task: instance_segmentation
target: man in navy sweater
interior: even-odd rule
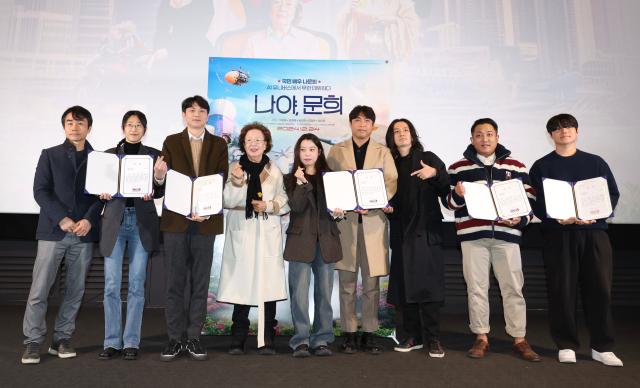
[[[92,117],[88,110],[80,106],[73,106],[64,112],[61,119],[66,139],[61,145],[43,150],[37,165],[34,181],[34,197],[41,209],[36,234],[38,248],[33,270],[32,282],[24,316],[23,325],[25,350],[21,360],[22,364],[37,364],[40,360],[40,347],[44,341],[47,333],[46,323],[47,299],[63,257],[66,266],[65,294],[55,322],[53,342],[47,353],[63,358],[75,357],[76,353],[69,342],[75,328],[75,320],[84,293],[86,276],[92,256],[93,243],[99,238],[98,225],[102,204],[96,196],[86,195],[84,191],[85,185],[87,153],[93,149],[86,139],[91,129]]]
[[[612,206],[616,206],[620,195],[613,175],[607,163],[600,157],[577,149],[578,122],[571,114],[559,114],[548,120],[547,130],[555,145],[555,150],[535,162],[530,171],[530,177],[536,193],[534,212],[541,221],[544,240],[543,256],[547,281],[550,329],[552,337],[559,350],[558,358],[561,363],[576,363],[575,351],[579,346],[576,315],[578,290],[580,290],[589,331],[593,359],[609,366],[623,366],[622,361],[611,351],[614,345],[613,323],[611,313],[612,249],[606,230],[607,226],[605,219],[585,220],[574,218],[563,220],[550,219],[547,215],[542,180],[548,178],[572,182],[598,177],[606,177]]]

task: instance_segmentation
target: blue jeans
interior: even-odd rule
[[[125,208],[117,240],[110,257],[104,257],[104,270],[105,280],[104,297],[105,331],[104,348],[122,349],[123,341],[125,348],[139,348],[142,319],[145,299],[144,292],[148,254],[141,243],[135,208]],[[121,293],[122,267],[125,246],[128,247],[129,268],[128,279],[127,313],[124,334],[122,334],[121,303]]]
[[[334,263],[328,264],[323,261],[319,247],[317,245],[315,260],[311,263],[289,261],[288,277],[292,318],[295,332],[289,342],[289,346],[293,349],[302,344],[306,344],[313,348],[333,342],[335,338],[333,331],[333,313],[331,303],[331,298],[334,280]],[[312,270],[314,275],[314,310],[313,333],[310,335],[309,298],[310,274]]]
[[[24,343],[34,342],[40,344],[44,342],[47,333],[46,316],[49,292],[55,281],[56,274],[64,257],[66,270],[64,298],[59,308],[54,327],[53,341],[57,342],[64,339],[70,339],[75,329],[75,320],[82,301],[85,289],[85,281],[92,257],[93,243],[84,243],[74,233],[67,233],[61,241],[38,241],[37,255],[34,264],[32,282],[23,321]]]

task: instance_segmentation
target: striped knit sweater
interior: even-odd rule
[[[521,179],[530,201],[534,201],[535,197],[525,165],[510,156],[511,152],[499,143],[495,151],[496,158],[493,166],[486,166],[481,162],[473,145],[469,145],[463,154],[464,158],[451,165],[448,170],[451,181],[451,188],[444,204],[448,209],[455,211],[456,228],[459,241],[469,241],[484,238],[493,238],[509,242],[519,243],[521,238],[522,230],[530,221],[532,216],[522,217],[520,223],[512,227],[500,224],[494,221],[476,219],[469,217],[465,203],[464,198],[457,195],[454,189],[458,181],[467,182],[485,183],[489,184],[510,179]]]

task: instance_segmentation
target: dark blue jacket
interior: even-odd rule
[[[99,216],[103,205],[97,196],[85,194],[86,160],[77,167],[76,162],[76,150],[73,144],[66,139],[63,144],[43,150],[39,159],[34,179],[34,197],[40,208],[40,213],[36,235],[36,240],[57,241],[62,240],[66,233],[60,229],[58,223],[66,216],[76,222],[82,219],[86,219],[91,223],[92,227],[88,234],[80,239],[84,242],[94,242],[99,240]],[[87,141],[84,148],[88,152],[94,150]]]

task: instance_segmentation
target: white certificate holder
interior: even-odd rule
[[[572,184],[573,183],[549,178],[543,178],[542,182],[544,191],[546,212],[548,218],[560,220],[564,220],[577,217]]]
[[[471,218],[495,221],[499,219],[492,195],[490,187],[486,184],[471,182],[462,182],[465,190],[464,197],[468,213]]]
[[[353,171],[336,171],[334,172],[324,172],[322,174],[327,206],[327,210],[330,212],[337,208],[346,211],[358,209],[358,205],[353,180]]]
[[[223,210],[222,195],[224,178],[222,174],[215,174],[213,175],[205,176],[196,178],[193,182],[192,207],[192,213],[196,213],[199,216],[207,216],[215,214],[220,214]]]
[[[103,193],[107,193],[115,197],[118,193],[119,177],[120,161],[119,157],[115,154],[96,151],[90,151],[87,156],[87,167],[85,185],[85,192],[89,194],[98,195]]]
[[[180,173],[174,170],[169,170],[166,175],[165,194],[163,207],[176,213],[189,217],[195,212],[200,216],[205,216],[222,213],[222,196],[223,178],[221,174],[217,174],[196,178],[194,179],[186,175]],[[214,198],[209,198],[205,201],[199,201],[199,192],[206,196],[209,194],[214,196]],[[213,185],[217,187],[212,190],[205,190],[202,193],[201,189]],[[204,213],[199,213],[198,210],[204,210]],[[202,209],[198,209],[199,205]]]
[[[576,182],[573,186],[577,217],[581,220],[593,220],[607,218],[613,216],[613,211],[607,181],[605,177],[597,177]]]
[[[491,186],[491,191],[498,216],[502,219],[510,219],[518,217],[528,216],[532,214],[531,206],[528,199],[527,194],[521,179],[517,178],[493,183]]]
[[[384,178],[383,170],[380,168],[372,169],[357,170],[353,172],[353,176],[354,184],[356,188],[356,192],[359,210],[377,209],[384,208],[389,206]]]
[[[153,194],[153,157],[149,155],[117,155],[120,159],[119,192],[117,196],[126,198],[133,197],[141,197]],[[131,170],[136,170],[133,174]]]

